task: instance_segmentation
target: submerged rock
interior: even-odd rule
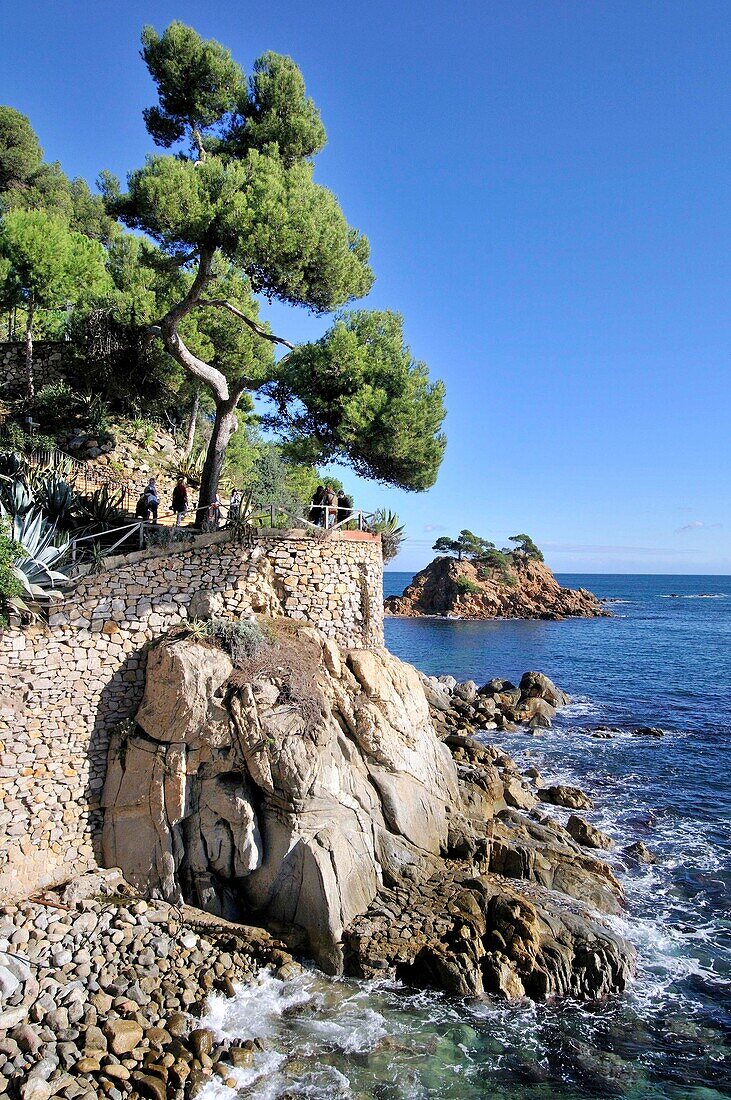
[[[638,841],[622,849],[623,855],[631,862],[650,865],[657,863],[657,857],[642,841]]]

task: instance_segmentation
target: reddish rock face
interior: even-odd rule
[[[544,563],[530,560],[516,561],[511,568],[512,582],[506,581],[498,571],[485,572],[469,562],[446,557],[438,557],[416,575],[401,597],[391,596],[384,601],[387,613],[411,617],[451,615],[471,619],[503,618],[551,619],[606,616],[610,614],[592,593],[584,589],[576,590],[561,587],[551,571]],[[464,591],[459,587],[468,581],[477,591]]]

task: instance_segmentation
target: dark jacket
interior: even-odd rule
[[[178,513],[187,510],[188,498],[187,488],[176,484],[173,490],[172,497],[172,511]]]

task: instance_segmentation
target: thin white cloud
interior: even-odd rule
[[[718,523],[709,524],[699,520],[695,520],[674,530],[676,534],[702,529],[719,529],[722,525]]]
[[[541,548],[554,554],[569,553],[601,554],[628,553],[643,555],[682,555],[696,552],[688,549],[607,545],[571,544],[541,543]]]
[[[447,529],[445,526],[437,524],[428,524],[423,529],[425,533],[437,533],[446,531]]]

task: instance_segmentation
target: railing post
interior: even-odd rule
[[[359,510],[358,515],[358,527],[359,531],[363,531],[363,514],[362,510]]]
[[[275,523],[275,505],[271,503],[270,508],[270,525],[273,530]]]
[[[138,545],[140,550],[143,549],[144,541],[144,521],[141,521],[139,525],[138,538]]]

